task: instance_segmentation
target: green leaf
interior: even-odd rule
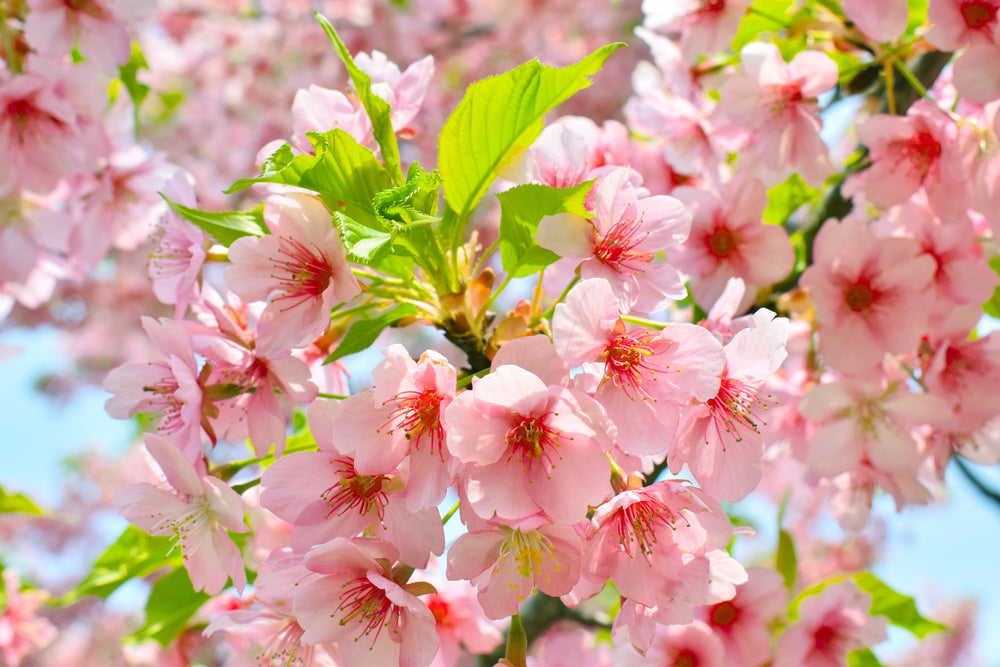
[[[794,0],[757,0],[749,6],[746,15],[741,21],[736,35],[731,43],[731,48],[738,53],[745,45],[757,40],[758,36],[764,33],[773,33],[783,29],[791,23]]]
[[[786,587],[790,590],[794,587],[797,573],[797,556],[793,539],[791,535],[785,530],[781,529],[779,533],[778,544],[776,554],[776,570],[783,576]]]
[[[184,629],[191,617],[212,597],[202,591],[195,591],[185,567],[177,567],[173,571],[157,580],[151,590],[145,609],[145,625],[127,638],[128,641],[138,643],[153,640],[166,648]]]
[[[247,188],[256,183],[276,183],[301,187],[318,193],[331,210],[342,209],[356,219],[366,215],[374,221],[375,212],[372,202],[375,195],[392,186],[392,178],[370,149],[360,145],[347,133],[338,128],[324,133],[310,133],[309,137],[316,149],[316,155],[293,155],[287,144],[278,149],[263,165],[261,176],[237,180],[225,193],[230,194]]]
[[[237,239],[246,236],[261,236],[269,233],[263,218],[263,203],[250,211],[242,212],[219,212],[205,211],[187,207],[172,201],[160,193],[163,198],[177,215],[199,227],[227,248]]]
[[[364,350],[372,345],[384,329],[395,324],[403,319],[415,316],[420,312],[415,305],[403,303],[375,318],[355,321],[350,327],[338,346],[327,358],[323,364],[330,363],[345,356]]]
[[[129,62],[119,67],[119,78],[129,94],[130,98],[137,109],[152,89],[139,81],[137,77],[139,69],[150,69],[140,46],[133,41]]]
[[[179,551],[173,559],[168,558],[173,546],[169,538],[149,535],[135,526],[129,526],[121,535],[96,561],[90,573],[60,601],[64,604],[69,604],[87,595],[95,595],[103,599],[133,578],[147,576],[161,567],[181,560]]]
[[[904,36],[908,36],[913,34],[919,29],[923,28],[927,22],[927,17],[929,4],[929,0],[907,0],[909,9],[909,17],[907,27]]]
[[[545,66],[535,59],[508,72],[474,83],[445,122],[439,141],[439,168],[444,181],[445,201],[457,215],[454,219],[456,225],[461,225],[496,177],[499,168],[534,141],[541,130],[543,115],[580,90],[590,85],[590,76],[598,72],[611,54],[624,44],[618,43],[600,48],[573,65],[559,69]],[[452,237],[457,230],[449,229],[444,232]]]
[[[991,298],[983,304],[983,310],[989,315],[995,318],[1000,318],[1000,284],[995,289]],[[989,261],[989,266],[998,274],[1000,274],[1000,256]]]
[[[356,65],[349,51],[329,21],[316,10],[314,15],[341,59],[344,63],[358,96],[372,123],[374,136],[381,149],[382,157],[391,174],[393,183],[402,183],[403,179],[397,140],[391,122],[391,108],[387,102],[371,91],[371,78]]]
[[[558,188],[537,184],[530,184],[518,186],[497,195],[501,203],[500,248],[503,269],[512,277],[522,277],[530,275],[559,259],[559,255],[538,245],[533,238],[543,217],[560,213],[568,213],[588,218],[593,215],[585,208],[585,200],[593,184],[592,180],[570,188]]]
[[[433,215],[437,212],[437,207],[441,177],[437,171],[427,172],[415,161],[408,170],[406,183],[377,193],[373,199],[373,206],[377,214],[386,220],[403,223],[402,230],[416,223],[426,223],[438,221]]]
[[[820,191],[807,185],[803,179],[796,173],[783,182],[770,188],[767,192],[769,203],[763,214],[763,221],[772,224],[785,224],[793,214],[802,206],[815,200]]]
[[[46,513],[41,508],[25,495],[9,493],[0,485],[0,513],[16,513],[36,515],[43,515]]]
[[[882,664],[871,650],[866,648],[851,652],[847,656],[847,661],[848,667],[883,667]]]
[[[386,256],[390,249],[392,238],[391,234],[379,231],[363,225],[340,213],[335,213],[334,218],[339,229],[342,242],[351,260],[367,265],[373,265]]]
[[[927,634],[937,631],[947,630],[947,626],[923,617],[918,611],[913,598],[897,592],[871,573],[862,572],[854,575],[854,579],[860,588],[871,594],[873,602],[870,611],[872,615],[885,616],[891,624],[907,630],[922,640]]]

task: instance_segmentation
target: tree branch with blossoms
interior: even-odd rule
[[[131,524],[69,592],[48,598],[71,618],[83,599],[103,600],[131,581],[149,584],[144,619],[128,637],[164,660],[208,664],[363,665],[550,664],[877,665],[888,624],[906,629],[932,653],[949,629],[871,573],[878,539],[869,516],[875,495],[889,494],[898,509],[935,501],[949,461],[1000,462],[1000,412],[990,396],[1000,377],[1000,336],[982,328],[984,314],[1000,318],[997,117],[1000,16],[993,0],[839,1],[744,0],[622,3],[594,10],[586,41],[569,48],[572,31],[533,42],[538,25],[562,26],[575,12],[555,0],[521,8],[350,5],[332,21],[288,4],[250,40],[225,31],[219,41],[241,43],[254,76],[202,45],[215,21],[201,9],[33,1],[0,4],[0,139],[7,157],[0,167],[0,310],[14,322],[44,321],[83,302],[87,321],[132,316],[142,329],[120,346],[98,329],[107,413],[142,424],[145,458],[103,499]],[[10,664],[64,650],[38,608],[46,598],[5,569],[0,654]],[[246,104],[220,115],[229,153],[210,153],[200,92],[181,93],[153,54],[166,40],[206,89],[223,88]],[[737,518],[751,493],[777,508],[779,541],[752,564],[742,551],[754,531]],[[491,53],[523,43],[544,52],[558,67],[531,60],[499,74]],[[133,138],[158,132],[197,155],[184,169]],[[831,518],[864,555],[840,560],[818,526]],[[0,514],[45,515],[29,498],[0,490]],[[844,103],[854,106],[843,138],[820,134]],[[303,22],[289,43],[262,45],[292,15]],[[371,49],[376,16],[398,56]],[[109,295],[72,291],[111,271]],[[571,105],[610,105],[606,113],[553,115]],[[328,60],[335,66],[304,78],[293,67]],[[145,276],[127,297],[137,264]]]

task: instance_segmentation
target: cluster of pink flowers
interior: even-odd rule
[[[751,8],[747,0],[644,1],[637,33],[654,58],[636,66],[621,121],[563,115],[504,167],[499,187],[574,188],[590,182],[583,209],[541,217],[529,241],[559,258],[538,277],[531,299],[499,313],[493,286],[496,221],[488,211],[476,215],[470,241],[436,249],[460,275],[456,292],[408,253],[412,276],[391,275],[361,261],[343,225],[354,204],[305,188],[267,183],[249,189],[256,228],[233,240],[215,237],[189,220],[205,190],[279,154],[310,160],[325,150],[314,134],[338,129],[375,162],[390,154],[358,91],[322,69],[286,77],[293,54],[330,49],[317,27],[289,30],[302,44],[248,57],[261,80],[253,83],[203,41],[215,14],[183,1],[158,10],[159,29],[147,32],[154,88],[192,70],[230,90],[256,124],[206,115],[234,149],[227,158],[189,150],[206,135],[181,121],[172,149],[198,180],[134,140],[134,109],[124,89],[106,109],[106,84],[130,58],[129,36],[154,10],[142,3],[36,1],[16,26],[31,54],[4,53],[8,70],[0,75],[0,140],[9,159],[0,166],[0,305],[42,306],[62,281],[95,273],[113,248],[123,274],[149,236],[140,348],[103,377],[110,416],[149,418],[144,441],[156,481],[124,485],[112,503],[135,527],[174,543],[194,590],[213,596],[200,639],[231,664],[453,666],[497,650],[506,618],[529,614],[540,594],[559,599],[565,618],[588,619],[610,631],[611,647],[577,625],[556,626],[513,664],[811,666],[836,664],[886,638],[886,617],[872,614],[872,593],[841,573],[871,566],[865,527],[877,488],[892,494],[898,507],[930,501],[953,455],[988,464],[1000,462],[1000,410],[990,392],[1000,380],[1000,334],[975,334],[998,279],[988,260],[1000,233],[998,20],[995,0],[931,0],[925,37],[907,29],[905,1],[881,15],[854,1],[816,21],[838,38],[789,50],[756,40],[720,57]],[[429,157],[449,99],[439,83],[458,59],[509,38],[533,15],[513,9],[487,41],[467,48],[463,28],[493,15],[468,3],[431,2],[386,30],[418,34],[389,55],[370,47],[353,61],[387,105],[404,166]],[[951,71],[903,113],[865,113],[850,164],[822,136],[821,104],[843,78],[845,60],[864,68],[871,54],[892,69],[916,42],[959,52]],[[817,548],[784,571],[743,565],[729,549],[739,534],[725,510],[757,490],[777,503],[792,497],[788,534]],[[0,618],[0,655],[11,665],[55,638],[49,622],[35,617],[34,595],[6,573],[5,612]],[[370,379],[326,360],[350,335],[351,323],[379,317],[399,302],[414,312],[393,325],[418,324],[395,340],[383,333]],[[411,333],[425,325],[477,340],[489,367],[466,369],[457,350]],[[821,544],[813,524],[826,511],[857,536],[857,552]],[[383,16],[373,2],[328,2],[336,19],[361,27]],[[227,23],[218,34],[243,48],[277,39],[274,25],[262,21],[248,34]],[[840,218],[810,220],[827,185],[850,200]],[[262,3],[273,21],[307,16],[309,2]],[[210,102],[198,92],[175,113],[198,117]],[[563,62],[588,51],[562,34]],[[593,19],[590,36],[617,24],[611,11]],[[255,84],[287,78],[270,98]],[[184,55],[174,70],[155,61]],[[242,440],[253,456],[234,462]],[[805,194],[782,214],[783,198]]]

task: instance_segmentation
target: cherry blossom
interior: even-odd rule
[[[247,301],[270,299],[258,325],[258,351],[262,356],[281,357],[293,347],[302,347],[320,335],[328,325],[329,314],[337,303],[349,301],[360,292],[359,285],[350,272],[343,247],[329,211],[318,198],[306,194],[293,193],[269,197],[265,203],[264,220],[272,234],[261,237],[244,237],[233,243],[229,250],[231,265],[225,272],[227,283],[234,292]]]
[[[654,253],[683,241],[687,236],[690,226],[690,217],[678,201],[667,196],[640,197],[631,180],[631,170],[623,168],[612,171],[597,182],[594,192],[595,217],[589,220],[566,214],[547,217],[540,223],[536,239],[539,244],[563,256],[584,258],[580,271],[583,278],[604,278],[611,284],[621,311],[653,312],[664,309],[673,299],[682,298],[686,292],[675,269],[667,263],[654,263]]]
[[[114,501],[120,513],[132,523],[153,535],[170,536],[180,546],[185,565],[195,589],[211,594],[220,593],[229,578],[240,592],[246,585],[246,574],[239,550],[226,531],[241,533],[247,532],[240,497],[229,485],[212,476],[200,475],[169,441],[154,434],[146,434],[144,438],[147,449],[162,471],[170,489],[144,483],[130,485],[119,492]]]

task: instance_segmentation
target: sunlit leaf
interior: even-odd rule
[[[338,346],[326,359],[323,363],[330,363],[345,356],[364,350],[372,345],[384,329],[396,324],[401,320],[413,317],[419,313],[418,309],[412,304],[403,303],[375,318],[355,321],[350,327]]]
[[[185,567],[177,567],[173,571],[157,580],[152,587],[145,609],[145,625],[126,639],[137,643],[153,640],[165,647],[181,634],[192,616],[212,597],[202,591],[195,591]]]
[[[89,574],[63,598],[62,602],[68,604],[87,595],[94,595],[104,599],[132,578],[148,576],[165,565],[181,562],[180,551],[175,551],[172,559],[168,557],[172,550],[172,544],[168,537],[151,536],[134,526],[129,526],[109,548],[98,558]]]
[[[263,203],[250,211],[240,212],[221,212],[205,211],[188,207],[172,201],[161,194],[173,211],[182,218],[190,222],[209,234],[222,245],[228,247],[237,239],[246,236],[261,236],[267,234],[268,230],[263,219]]]

